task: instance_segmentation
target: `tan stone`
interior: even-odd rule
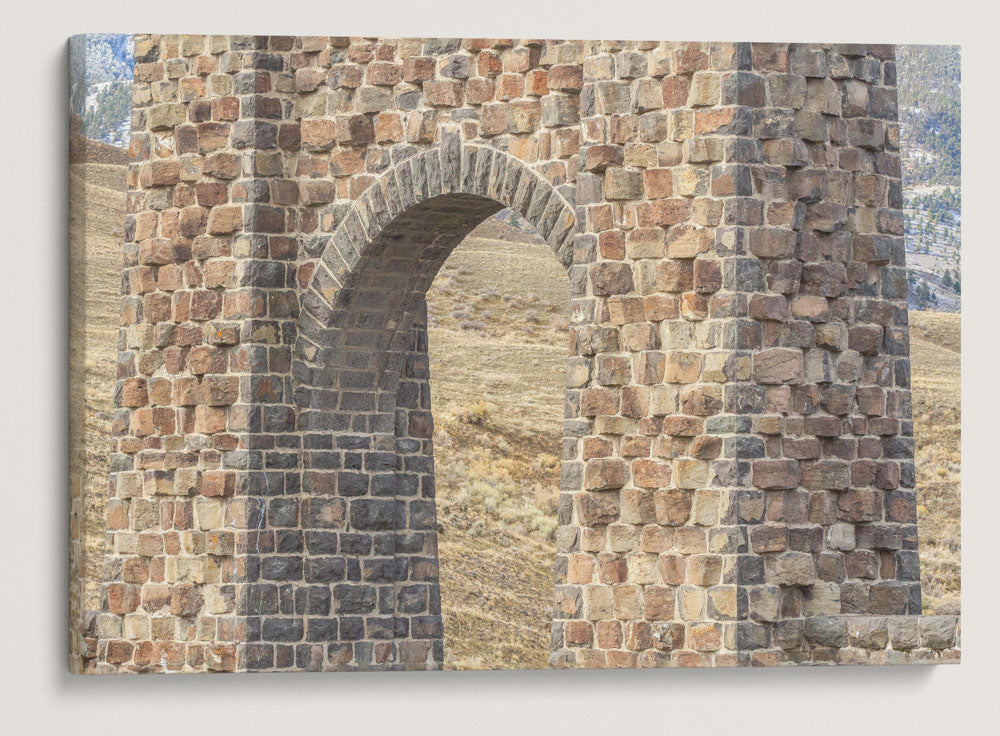
[[[802,382],[804,375],[804,357],[802,351],[797,349],[775,348],[758,352],[754,356],[753,378],[759,383],[766,384],[786,383],[795,384]]]
[[[680,458],[673,461],[673,481],[678,488],[687,489],[695,489],[704,487],[708,481],[708,463],[701,460]]]
[[[700,353],[673,350],[667,353],[664,380],[671,383],[692,383],[697,381],[701,373],[702,363],[702,357]]]

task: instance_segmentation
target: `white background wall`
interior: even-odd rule
[[[0,372],[0,454],[0,618],[0,728],[7,733],[276,734],[394,733],[625,734],[758,734],[975,733],[987,730],[985,719],[997,713],[1000,625],[997,433],[1000,414],[995,388],[998,330],[997,150],[998,102],[997,12],[982,2],[903,0],[747,0],[724,9],[719,0],[584,0],[348,1],[342,0],[134,0],[130,2],[29,0],[6,5],[3,17],[0,156],[3,214],[0,223]],[[76,32],[157,32],[420,36],[627,38],[721,40],[958,43],[963,44],[964,334],[963,665],[946,667],[782,669],[778,670],[268,675],[86,678],[66,673],[67,263],[66,38]]]

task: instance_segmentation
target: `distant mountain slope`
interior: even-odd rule
[[[86,138],[120,146],[127,146],[130,125],[132,84],[134,65],[132,36],[124,34],[83,34],[70,38],[70,112],[82,119],[81,132]]]
[[[905,183],[910,187],[948,185],[961,186],[961,85],[960,46],[899,45],[897,49],[897,71],[900,124]]]
[[[956,46],[899,45],[896,51],[901,153],[903,167],[905,232],[910,308],[957,312],[961,310],[961,81],[960,48]]]

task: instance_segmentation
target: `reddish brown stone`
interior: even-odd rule
[[[793,489],[799,486],[799,472],[798,463],[794,460],[755,460],[753,464],[753,486],[767,490],[782,489]]]
[[[585,487],[590,490],[608,490],[621,488],[625,483],[626,466],[622,460],[614,458],[606,459],[591,459],[586,464]]]

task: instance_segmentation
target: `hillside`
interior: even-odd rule
[[[564,316],[569,300],[569,280],[545,243],[517,234],[518,242],[491,239],[508,231],[508,225],[488,219],[452,253],[428,294],[430,359],[440,539],[442,597],[445,619],[446,666],[455,668],[546,666],[553,597],[554,533],[556,522],[567,323]]]
[[[82,511],[86,544],[81,564],[86,576],[85,607],[96,608],[98,603],[98,584],[102,562],[106,492],[118,333],[125,192],[124,166],[91,163],[70,165],[70,309],[71,323],[70,358],[71,488],[82,488],[86,502]]]
[[[911,362],[914,428],[916,444],[915,457],[917,475],[919,544],[925,613],[941,614],[960,613],[961,488],[961,315],[935,312],[911,312]]]
[[[900,141],[904,187],[905,240],[910,291],[909,304],[911,309],[959,312],[961,299],[961,49],[956,46],[899,45],[897,49],[897,70]]]
[[[123,166],[127,163],[127,151],[123,148],[88,137],[81,132],[85,129],[83,120],[75,114],[70,114],[69,144],[69,164],[112,164]]]
[[[132,36],[127,34],[82,34],[71,37],[69,42],[70,56],[70,113],[81,118],[83,134],[88,138],[117,146],[127,146],[132,99],[132,84],[134,65]]]
[[[959,46],[931,45],[898,45],[897,52],[898,101],[905,183],[909,189],[925,186],[961,186],[961,55]]]

